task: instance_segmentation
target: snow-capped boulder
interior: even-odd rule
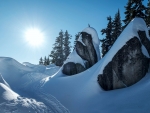
[[[80,36],[78,40],[77,41],[74,51],[69,55],[67,59],[64,63],[63,67],[62,72],[67,75],[73,75],[84,71],[92,66],[96,63],[97,63],[100,58],[99,46],[100,42],[96,31],[95,29],[91,27],[88,27],[86,28],[82,31]]]
[[[106,55],[104,60],[110,60],[107,64],[102,67],[104,67],[102,72],[99,74],[98,78],[98,82],[103,89],[106,90],[110,90],[127,87],[133,85],[144,77],[148,71],[149,65],[150,45],[150,41],[148,35],[148,30],[145,23],[143,19],[139,18],[135,18],[134,20],[130,22],[130,23],[119,37],[113,46],[110,50]],[[117,53],[115,53],[115,54],[111,56],[112,59],[108,58],[113,51]],[[122,48],[119,44],[119,42],[121,43],[125,43],[122,46]],[[119,48],[117,52],[116,52],[116,48]]]

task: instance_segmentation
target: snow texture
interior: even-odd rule
[[[63,63],[65,64],[69,62],[79,63],[83,66],[85,67],[84,61],[76,52],[76,50],[75,49],[72,53],[71,52],[67,58],[67,60]]]
[[[105,56],[105,57],[100,60],[94,65],[90,68],[85,71],[74,76],[65,76],[62,74],[61,69],[56,66],[49,66],[47,67],[39,65],[32,65],[28,63],[21,64],[15,60],[11,58],[0,57],[0,72],[2,76],[0,76],[0,113],[60,113],[70,113],[68,112],[75,113],[146,113],[150,111],[150,106],[149,108],[150,102],[150,70],[144,78],[137,83],[127,88],[110,91],[105,91],[101,88],[97,82],[97,76],[101,73],[103,69],[121,47],[130,39],[134,36],[138,37],[137,30],[144,30],[147,34],[147,29],[143,20],[139,18],[135,18],[128,26],[120,36],[117,40],[114,45],[111,49]],[[142,50],[145,55],[148,56],[147,52],[145,51],[145,47],[142,47]],[[93,39],[93,44],[98,45],[96,39]],[[92,30],[90,30],[91,34],[94,35]],[[89,28],[84,30],[85,31],[89,30]],[[10,89],[7,84],[11,87]],[[78,57],[76,63],[79,59]]]

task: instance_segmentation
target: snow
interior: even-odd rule
[[[1,101],[1,100],[5,99],[3,100],[10,100],[17,99],[17,98],[19,95],[13,91],[8,87],[4,84],[2,83],[0,83],[0,96],[1,94],[0,103]],[[2,97],[3,99],[1,99]]]
[[[81,32],[88,32],[86,33],[91,34],[94,47],[96,51],[98,58],[99,61],[100,59],[100,54],[99,49],[100,41],[98,37],[97,31],[93,28],[92,27],[88,27],[86,28]]]
[[[147,57],[149,58],[150,57],[148,52],[146,48],[144,48],[146,47],[142,45],[141,49],[143,54]]]
[[[124,30],[120,35],[117,40],[116,40],[114,44],[104,57],[103,59],[107,59],[108,60],[103,60],[103,61],[99,69],[100,69],[99,74],[102,74],[103,72],[104,67],[111,61],[114,56],[126,43],[128,41],[135,36],[139,38],[139,40],[140,40],[139,36],[137,32],[137,31],[142,30],[140,31],[145,31],[146,33],[146,37],[147,35],[148,39],[150,39],[148,34],[148,30],[146,24],[142,18],[134,18]],[[144,55],[149,56],[144,48],[145,47],[142,47],[142,51]]]
[[[65,64],[69,62],[79,63],[83,66],[85,67],[84,61],[76,52],[76,50],[73,51],[73,52],[69,54],[69,55],[64,63]]]
[[[5,112],[24,113],[32,112],[33,113],[56,113],[54,112],[61,113],[75,113],[113,113],[111,112],[118,113],[132,113],[134,112],[139,113],[143,112],[150,111],[149,105],[150,103],[150,96],[149,98],[150,92],[149,88],[150,86],[150,72],[148,72],[146,76],[140,81],[134,85],[130,87],[111,91],[103,91],[97,82],[97,78],[99,71],[99,67],[103,61],[103,58],[99,62],[89,69],[81,73],[74,76],[68,76],[64,77],[61,71],[57,72],[54,77],[50,78],[53,75],[45,75],[41,73],[36,73],[36,71],[31,73],[25,74],[19,81],[15,81],[15,89],[11,89],[4,84],[0,82],[0,93],[1,97],[5,94],[5,98],[4,98],[0,98],[0,112],[5,113]],[[5,61],[0,63],[10,68],[9,63],[5,63]],[[46,80],[44,84],[41,81],[45,79]],[[4,80],[6,81],[12,78],[11,77]],[[6,98],[12,96],[13,93],[13,98]],[[5,74],[1,73],[5,78]],[[6,72],[11,75],[9,71]],[[15,66],[15,63],[11,64]],[[0,73],[2,70],[0,68]],[[18,72],[14,72],[14,74]],[[15,92],[12,90],[16,90]],[[3,92],[7,92],[7,96],[6,93]],[[20,76],[22,75],[17,75]]]
[[[97,57],[98,55],[98,60],[100,60],[100,54],[99,47],[100,41],[98,37],[98,35],[95,29],[91,27],[89,27],[85,28],[82,32],[88,32],[86,33],[91,34],[92,38],[92,40],[94,47],[96,51]],[[67,60],[63,63],[65,64],[69,62],[79,63],[83,66],[85,67],[85,64],[86,60],[83,60],[77,53],[75,49],[74,49],[72,53],[71,52],[67,58]],[[83,43],[82,39],[81,35],[77,41],[81,42],[84,46],[87,46]]]
[[[82,37],[81,34],[77,41],[81,42],[84,46],[87,46],[83,43],[82,38]]]
[[[1,74],[0,75],[0,83],[2,83],[6,85],[8,87],[10,87],[8,83],[4,80]]]
[[[0,74],[1,72],[0,79],[0,113],[61,113],[120,113],[147,113],[150,109],[149,104],[150,106],[150,69],[144,78],[135,84],[131,86],[126,88],[109,91],[105,91],[101,88],[97,82],[97,77],[100,73],[104,67],[112,58],[119,49],[130,39],[134,36],[139,36],[135,31],[136,29],[133,27],[138,27],[138,30],[146,30],[145,24],[142,19],[135,18],[128,26],[120,36],[117,40],[114,45],[104,58],[103,58],[90,68],[83,72],[72,76],[67,76],[63,75],[60,68],[54,65],[47,66],[30,64],[31,63],[25,63],[21,64],[15,60],[11,58],[4,57],[0,57]],[[141,49],[145,56],[149,56],[144,46],[143,45]],[[80,62],[78,56],[74,56],[75,53],[70,54],[77,60],[74,62]],[[135,25],[133,24],[143,24],[145,25]]]

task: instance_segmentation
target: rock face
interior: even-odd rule
[[[99,46],[99,41],[97,33],[94,28],[89,27],[87,28],[82,31],[80,36],[76,43],[74,51],[69,55],[63,66],[62,72],[67,75],[73,75],[84,71],[92,66],[100,59]]]
[[[117,53],[113,58],[111,62],[108,63],[104,69],[103,74],[98,76],[98,81],[102,88],[106,90],[109,90],[121,88],[130,86],[143,78],[148,70],[149,64],[149,59],[145,56],[143,54],[141,50],[141,46],[142,46],[138,38],[137,37],[133,37],[135,38],[130,39]]]
[[[120,48],[118,52],[114,55],[111,61],[104,67],[103,72],[103,73],[98,75],[98,82],[101,87],[105,90],[110,90],[122,88],[130,86],[134,84],[140,80],[145,76],[148,71],[149,65],[150,46],[150,42],[146,35],[146,32],[144,31],[138,30],[137,32],[138,36],[135,35],[134,37],[127,41],[125,45]],[[146,52],[147,50],[147,55],[142,51],[145,51],[141,48],[145,48]]]

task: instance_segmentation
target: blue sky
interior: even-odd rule
[[[124,19],[124,7],[128,0],[0,0],[0,40],[1,44],[0,45],[0,56],[11,57],[15,59],[21,63],[24,62],[28,62],[38,64],[40,57],[48,56],[48,55],[52,49],[52,45],[53,45],[58,34],[61,29],[64,31],[67,30],[72,36],[72,43],[76,33],[81,31],[90,24],[90,26],[95,28],[97,31],[100,39],[103,37],[99,31],[107,26],[107,22],[106,17],[110,15],[114,18],[114,16],[119,7],[121,15],[121,19]],[[39,47],[35,48],[28,44],[25,40],[25,32],[31,28],[36,28],[40,30],[44,35],[44,43]],[[148,0],[144,0],[144,4],[146,4]]]

